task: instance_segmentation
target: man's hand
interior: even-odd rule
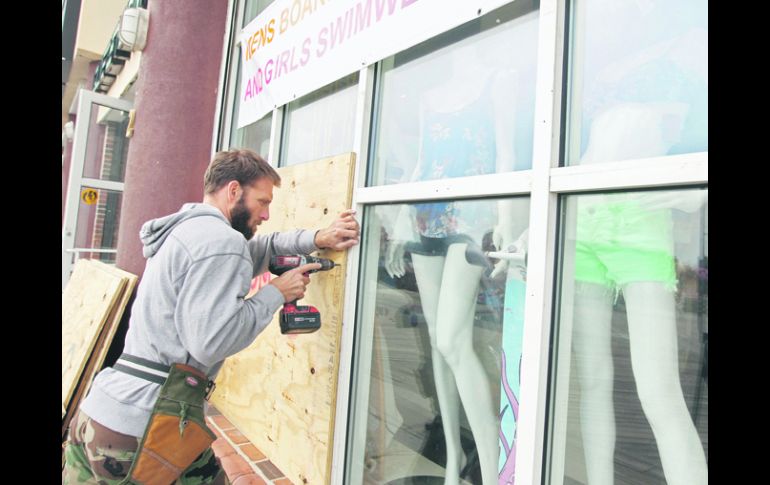
[[[306,287],[310,282],[310,278],[304,274],[312,270],[316,270],[321,268],[320,263],[310,263],[293,269],[286,272],[277,278],[273,279],[269,284],[276,286],[283,295],[286,303],[303,298],[305,293]]]
[[[359,224],[353,216],[357,212],[351,208],[340,213],[339,218],[332,223],[328,228],[322,229],[316,233],[314,241],[316,246],[320,249],[345,250],[353,246],[359,242],[360,232]]]

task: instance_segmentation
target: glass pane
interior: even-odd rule
[[[245,0],[244,15],[241,27],[244,27],[255,18],[266,8],[275,0]]]
[[[230,120],[230,135],[225,148],[223,140],[219,142],[221,150],[232,148],[249,148],[266,158],[269,151],[270,133],[272,121],[272,112],[268,113],[261,119],[242,128],[237,128],[237,123],[240,105],[241,49],[240,43],[235,43],[231,49],[229,66],[228,79],[235,77],[235,81],[231,84],[225,82],[225,88],[228,92],[231,88],[235,91],[232,99],[233,107]],[[255,18],[274,1],[272,0],[245,0],[243,18],[241,22],[241,28],[245,26]],[[219,139],[224,140],[224,135]],[[239,33],[242,29],[236,29]]]
[[[569,165],[594,163],[704,151],[708,150],[708,8],[706,0],[682,0],[674,2],[659,0],[575,0],[571,22],[573,32],[570,50],[570,77],[568,131],[566,158]]]
[[[125,137],[128,124],[128,112],[93,104],[91,108],[91,123],[88,128],[85,160],[84,161],[83,177],[88,178],[120,182],[124,181],[129,139]]]
[[[81,193],[79,202],[77,226],[75,238],[75,248],[113,249],[117,247],[118,230],[122,200],[122,193],[114,191],[85,187],[81,187]],[[115,253],[85,252],[80,254],[80,258],[98,259],[104,262],[115,262]]]
[[[707,484],[708,443],[708,251],[707,190],[692,189],[570,196],[566,200],[561,293],[554,367],[553,438],[551,445],[551,484]]]
[[[352,151],[353,145],[353,134],[357,96],[358,72],[330,84],[287,105],[284,136],[282,146],[281,167],[319,159],[324,157]]]
[[[272,111],[259,120],[240,129],[235,129],[231,137],[230,148],[250,148],[267,160],[268,155],[272,122]]]
[[[382,205],[368,208],[365,214],[362,282],[357,331],[361,336],[355,351],[358,380],[353,401],[354,414],[346,473],[347,483],[444,483],[442,476],[454,483],[497,483],[498,475],[512,478],[515,421],[518,411],[518,382],[524,309],[529,199],[521,197],[498,200],[444,201],[406,205]],[[509,248],[503,253],[494,251],[498,247]]]
[[[531,169],[532,158],[538,25],[538,14],[532,1],[518,1],[383,61],[374,132],[371,185],[382,185],[422,180],[429,180]]]
[[[237,129],[237,122],[239,113],[240,101],[240,54],[236,52],[237,59],[235,75],[236,75],[234,105],[229,146],[232,148],[248,148],[263,156],[266,160],[268,155],[272,122],[272,112],[266,114],[263,118],[241,128]]]

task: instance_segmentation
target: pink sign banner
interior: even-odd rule
[[[360,69],[482,15],[513,0],[276,0],[241,31],[242,70],[241,75],[239,116],[237,122],[239,128],[255,122],[274,109]]]

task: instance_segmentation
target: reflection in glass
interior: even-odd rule
[[[707,271],[706,190],[662,191],[572,196],[567,199],[561,317],[556,379],[556,415],[568,412],[564,458],[564,481],[556,474],[552,483],[610,484],[615,483],[659,483],[695,485],[707,483],[707,381]],[[560,467],[558,450],[554,450],[553,466]],[[573,363],[570,369],[570,343]]]
[[[272,120],[272,112],[267,113],[264,117],[252,123],[241,128],[237,128],[237,122],[239,114],[240,104],[240,78],[241,74],[240,69],[240,56],[235,64],[236,67],[236,76],[234,104],[229,143],[229,148],[248,148],[259,154],[266,159],[268,155]]]
[[[94,189],[98,195],[94,198],[87,198],[83,197],[79,200],[78,217],[74,244],[76,248],[113,249],[117,248],[117,241],[122,200],[122,192],[100,189]],[[106,262],[115,262],[115,253],[90,252],[84,252],[79,255],[80,258],[96,259]]]
[[[272,3],[275,0],[246,0],[244,7],[244,13],[241,27],[245,27],[247,25]]]
[[[365,247],[365,274],[361,295],[376,295],[363,303],[360,320],[371,332],[372,354],[360,354],[360,359],[371,358],[364,478],[384,483],[407,477],[444,477],[439,483],[497,484],[499,474],[513,475],[513,455],[521,346],[526,270],[528,198],[498,200],[444,201],[410,205],[378,206],[368,210]],[[507,229],[517,235],[502,248],[501,229],[495,216],[499,204],[507,207]],[[363,396],[358,396],[359,406],[367,407]],[[501,415],[505,415],[506,429],[501,429]]]
[[[126,129],[128,125],[128,112],[94,104],[91,107],[91,123],[88,128],[86,151],[84,162],[83,177],[103,180],[120,182],[124,181],[129,142],[130,138],[126,138]]]
[[[379,185],[506,172],[531,168],[534,113],[538,15],[531,1],[519,1],[383,61],[375,127],[371,185]]]
[[[334,82],[287,105],[284,123],[284,134],[282,144],[281,166],[287,166],[319,159],[325,157],[352,151],[358,81],[359,77],[357,72],[351,75]]]
[[[249,148],[267,159],[269,150],[270,134],[272,119],[272,112],[268,113],[259,120],[240,128],[237,127],[240,106],[241,76],[241,49],[240,44],[234,43],[230,55],[230,70],[227,78],[236,77],[232,88],[235,92],[232,99],[233,107],[231,116],[230,133],[228,147],[233,148]],[[244,4],[244,11],[241,23],[241,28],[246,26],[274,1],[272,0],[246,0]],[[225,89],[228,89],[227,82]]]
[[[571,22],[574,32],[570,48],[570,108],[567,158],[570,165],[708,151],[708,8],[706,0],[682,0],[675,2],[660,0],[575,0]]]

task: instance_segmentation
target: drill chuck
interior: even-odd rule
[[[316,270],[312,270],[307,273],[314,273],[320,271],[325,271],[333,269],[334,267],[338,265],[329,259],[305,255],[277,255],[271,257],[269,265],[270,272],[279,276],[290,270],[306,264],[317,263],[321,264],[321,268]]]

